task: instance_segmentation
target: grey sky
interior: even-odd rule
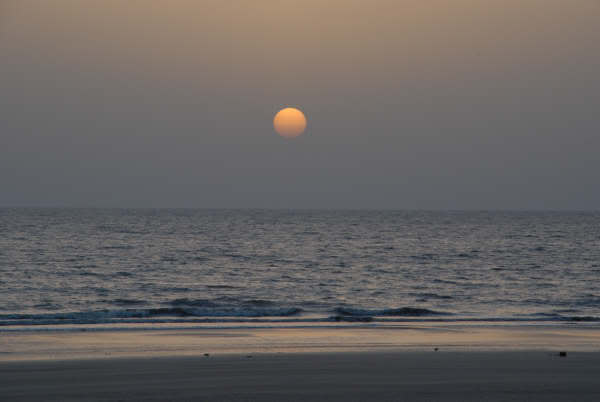
[[[4,0],[0,7],[0,205],[191,207],[501,209],[599,209],[600,200],[600,1],[595,0],[297,1],[144,1]],[[307,133],[291,141],[274,134],[271,121],[277,110],[288,105],[302,108],[308,119]]]

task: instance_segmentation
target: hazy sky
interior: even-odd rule
[[[202,207],[498,209],[600,209],[600,0],[501,0],[291,1],[273,0],[231,1],[129,0],[0,0],[0,205]],[[309,119],[306,134],[292,140],[280,138],[272,129],[272,116],[284,106],[299,106]]]

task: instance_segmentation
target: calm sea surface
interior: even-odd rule
[[[34,325],[211,322],[312,322],[357,321],[376,322],[421,320],[478,322],[483,321],[600,321],[600,213],[492,212],[286,211],[276,210],[0,209],[0,329]]]

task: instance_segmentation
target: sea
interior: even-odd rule
[[[139,209],[0,208],[0,331],[87,328],[175,328],[184,325],[275,326],[306,325],[387,325],[407,322],[584,324],[600,322],[600,212],[381,211],[313,210]]]

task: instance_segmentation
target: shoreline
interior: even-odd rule
[[[126,358],[145,357],[184,357],[203,356],[206,352],[212,355],[293,353],[321,353],[361,351],[365,352],[384,351],[393,353],[416,351],[430,351],[436,348],[441,351],[539,351],[600,352],[600,326],[587,324],[539,325],[474,325],[423,323],[407,323],[387,326],[361,325],[320,326],[315,327],[305,326],[279,328],[267,327],[231,327],[221,326],[177,328],[163,328],[155,326],[140,328],[109,328],[90,330],[84,328],[13,331],[0,331],[0,362],[38,360],[65,360],[122,357]]]
[[[217,328],[128,331],[97,331],[0,332],[0,400],[21,401],[141,401],[186,400],[231,401],[318,401],[391,400],[430,401],[503,401],[507,400],[548,401],[594,401],[600,399],[600,327],[584,325],[500,326],[429,325],[398,325],[390,327],[284,328]],[[559,351],[567,351],[565,358],[559,355]]]

